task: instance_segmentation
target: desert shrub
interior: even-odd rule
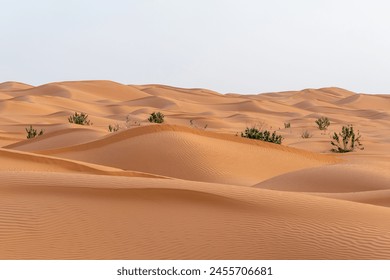
[[[68,118],[69,123],[72,123],[80,125],[92,125],[92,124],[88,118],[88,114],[82,112],[80,113],[75,112],[75,113]]]
[[[291,127],[291,123],[289,121],[288,123],[284,123],[284,128],[290,128]]]
[[[27,133],[27,139],[34,138],[37,136],[43,135],[44,131],[44,130],[41,129],[39,133],[38,133],[36,129],[34,129],[30,124],[30,127],[29,128],[25,128],[25,129]]]
[[[356,148],[361,150],[365,149],[364,148],[360,141],[361,136],[359,132],[359,130],[355,135],[355,132],[352,125],[347,125],[349,126],[343,126],[341,132],[338,133],[338,135],[335,131],[332,138],[331,144],[333,147],[331,151],[333,152],[342,153],[350,152],[356,149]]]
[[[108,126],[109,132],[114,132],[118,131],[120,127],[119,124],[111,125],[111,124]]]
[[[302,130],[301,137],[305,139],[313,137],[312,136],[312,135],[308,130],[304,130],[303,132]]]
[[[326,117],[322,117],[318,118],[315,122],[320,130],[326,130],[327,128],[330,124],[330,122],[328,118]]]
[[[163,123],[164,121],[164,114],[160,112],[153,112],[148,119],[150,121],[148,122],[155,123]]]
[[[281,135],[277,135],[275,130],[271,135],[271,132],[267,130],[260,130],[255,127],[248,128],[248,126],[243,133],[242,131],[241,133],[241,137],[245,137],[247,138],[260,140],[277,144],[281,144],[283,138]]]

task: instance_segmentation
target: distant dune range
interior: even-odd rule
[[[5,259],[390,259],[390,95],[383,94],[371,95],[354,93],[340,88],[329,88],[251,95],[233,93],[223,94],[204,89],[185,89],[162,85],[124,85],[109,81],[55,82],[37,87],[15,82],[0,83],[0,258]],[[346,124],[353,124],[361,133],[364,150],[340,155],[331,153],[330,135]],[[284,136],[282,146],[239,137],[244,128],[255,125],[276,132]],[[67,118],[76,111],[88,113],[93,126],[70,125]],[[151,124],[146,120],[153,110],[165,113],[166,124]],[[327,131],[319,131],[314,122],[319,116],[327,116],[332,123]],[[29,126],[45,130],[42,136],[27,140],[25,128]],[[121,125],[118,132],[110,133],[107,127],[111,124]],[[305,129],[313,136],[307,139],[300,138]],[[291,128],[285,128],[283,123],[291,123]]]

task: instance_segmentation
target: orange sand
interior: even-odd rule
[[[0,223],[0,259],[390,259],[390,96],[359,94],[336,88],[329,88],[254,95],[222,94],[203,89],[185,89],[159,85],[129,86],[107,81],[85,81],[54,83],[36,87],[14,82],[0,83]],[[331,153],[330,135],[346,124],[353,124],[360,132],[365,150],[341,155]],[[282,145],[241,138],[239,133],[252,124],[275,130],[284,137]],[[92,126],[71,125],[66,118],[76,111],[88,112]],[[166,125],[152,125],[146,120],[153,110],[165,113]],[[25,127],[30,125],[45,130],[45,134],[34,139],[26,139]],[[327,116],[332,123],[326,132],[319,131],[314,122],[319,116]],[[108,133],[108,125],[117,123],[122,127],[117,133]],[[314,136],[308,139],[301,139],[302,130],[309,130]],[[283,128],[286,122],[291,122],[291,128]]]

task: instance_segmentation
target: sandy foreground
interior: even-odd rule
[[[337,88],[328,88],[254,95],[223,94],[203,89],[185,89],[159,85],[132,86],[107,81],[55,82],[37,87],[15,82],[0,83],[0,259],[390,259],[390,95],[381,94],[375,95],[359,94]],[[365,150],[344,154],[331,153],[330,135],[350,123],[360,132]],[[241,130],[254,125],[276,132],[284,136],[282,146],[240,137]],[[75,112],[87,112],[93,126],[70,125],[67,118]],[[146,120],[153,111],[165,113],[165,124],[151,124]],[[331,124],[327,131],[319,131],[314,121],[321,116],[329,117]],[[44,135],[27,140],[25,128],[31,125],[38,130],[44,129]],[[121,126],[118,132],[108,132],[109,124]],[[307,139],[300,137],[305,129],[313,136]],[[283,127],[286,122],[292,123],[290,128]]]

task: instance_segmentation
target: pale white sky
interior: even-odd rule
[[[336,86],[359,92],[378,93],[390,93],[390,1],[378,0],[186,0],[0,0],[0,81],[13,80],[37,85],[54,81],[96,79],[108,79],[127,84],[159,83],[183,87],[202,87],[225,93],[229,92],[252,93]]]

